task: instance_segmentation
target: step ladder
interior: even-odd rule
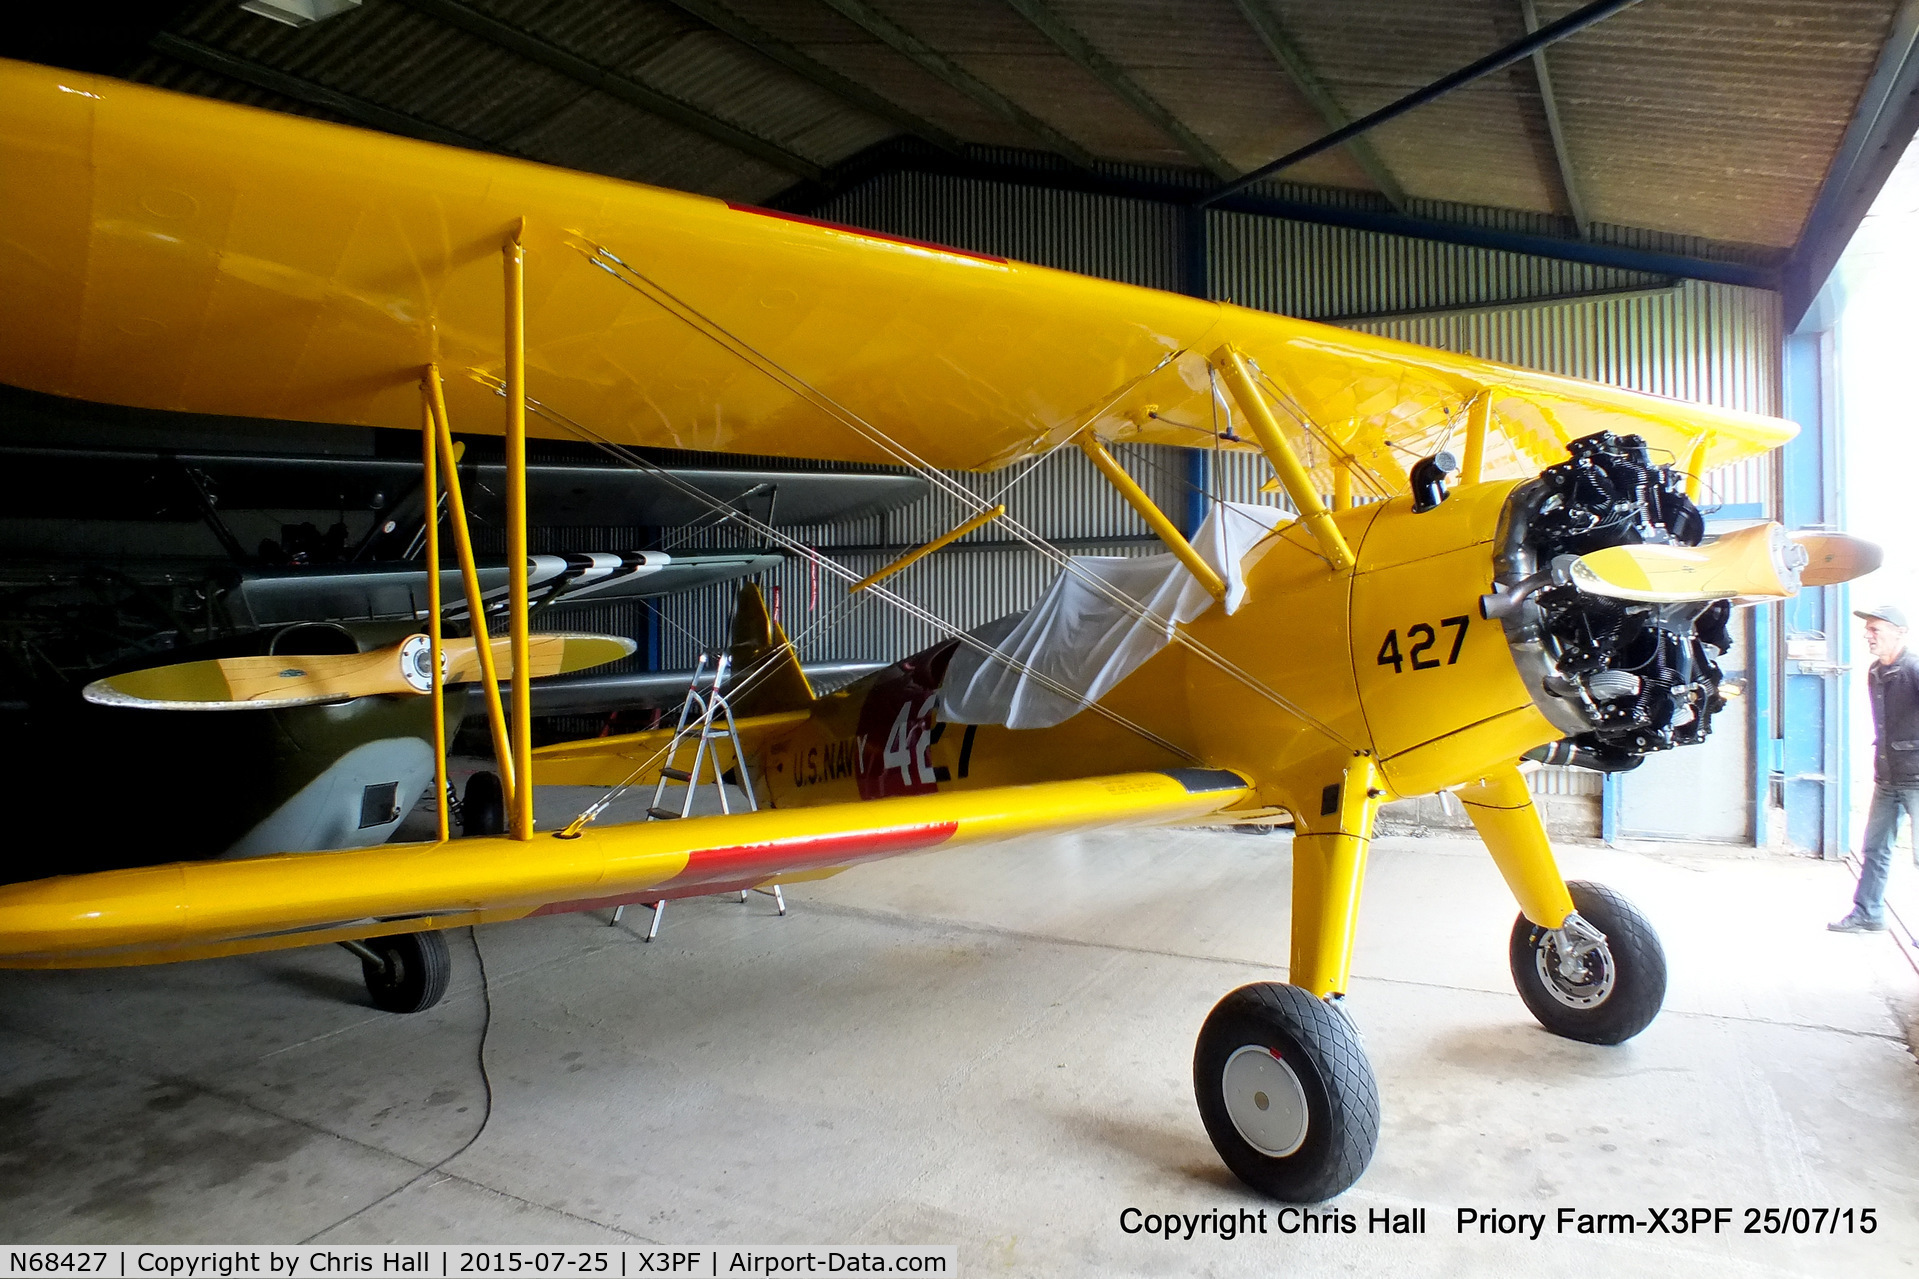
[[[757,812],[757,802],[724,687],[731,655],[719,656],[710,688],[702,694],[700,684],[710,655],[700,654],[646,814],[647,821],[678,820],[691,816],[703,773],[709,771],[722,815],[732,813],[717,743],[730,743],[734,767],[747,804],[744,811]],[[653,913],[644,941],[651,942],[659,932],[665,900],[645,904]],[[682,788],[678,810],[669,806],[667,792],[670,785]],[[678,767],[682,755],[689,744],[694,752],[689,768]],[[776,884],[769,894],[775,897],[781,916],[786,912],[783,898]],[[625,905],[616,908],[609,926],[620,924]],[[741,891],[741,902],[748,900],[748,892]]]

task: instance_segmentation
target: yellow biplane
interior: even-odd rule
[[[508,640],[516,716],[487,699],[513,830],[435,842],[126,869],[0,887],[0,966],[148,964],[332,941],[381,957],[401,1007],[431,985],[436,929],[779,883],[898,853],[1070,828],[1292,820],[1291,984],[1250,985],[1225,997],[1201,1030],[1193,1069],[1201,1116],[1224,1160],[1248,1184],[1288,1201],[1324,1200],[1360,1176],[1377,1139],[1378,1098],[1361,1044],[1341,1005],[1373,817],[1384,801],[1449,789],[1461,797],[1521,909],[1511,940],[1515,983],[1549,1030],[1601,1044],[1633,1036],[1659,1011],[1666,975],[1657,937],[1630,905],[1602,887],[1563,882],[1520,770],[1529,755],[1616,769],[1710,730],[1731,607],[1863,572],[1870,547],[1766,526],[1710,540],[1695,504],[1700,475],[1789,440],[1793,424],[1530,372],[1218,303],[1093,280],[980,254],[27,65],[0,63],[0,379],[46,393],[124,405],[421,431],[424,468],[447,478],[451,428],[506,434],[510,565],[524,565],[524,501],[514,486],[527,434],[588,440],[641,466],[636,445],[889,463],[919,472],[956,505],[956,535],[990,520],[1057,563],[1058,580],[1028,614],[947,639],[837,694],[815,698],[782,631],[749,589],[737,616],[725,732],[698,731],[706,768],[734,770],[755,810],[732,815],[534,830],[532,782],[623,786],[700,777],[671,763],[675,730],[530,749],[525,569],[516,574]],[[1064,447],[1081,449],[1166,542],[1166,556],[1104,561],[1067,558],[943,473],[1004,467]],[[1190,541],[1157,509],[1107,450],[1111,441],[1259,451],[1292,507],[1220,504]],[[366,691],[439,698],[446,656],[435,608],[423,691]],[[854,585],[905,609],[880,576]],[[471,555],[455,499],[450,527],[464,561]]]

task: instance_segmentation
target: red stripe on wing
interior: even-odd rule
[[[944,822],[780,839],[761,843],[693,851],[684,870],[660,888],[669,890],[689,885],[732,884],[751,878],[755,883],[772,875],[842,865],[932,848],[946,842],[957,831],[957,822]]]
[[[958,828],[955,821],[808,836],[799,836],[742,845],[694,850],[681,874],[641,891],[552,903],[533,910],[532,915],[558,914],[720,892],[754,886],[780,874],[840,866],[933,848],[949,840]]]

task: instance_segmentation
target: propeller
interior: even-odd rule
[[[1642,602],[1675,603],[1725,599],[1755,602],[1795,596],[1802,586],[1822,586],[1847,581],[1877,569],[1883,556],[1879,546],[1846,534],[1810,531],[1790,533],[1777,523],[1767,522],[1711,538],[1695,547],[1650,543],[1610,547],[1566,560],[1565,573],[1572,583],[1589,594]]]
[[[1824,586],[1848,581],[1874,571],[1882,565],[1884,551],[1877,544],[1844,533],[1803,530],[1789,534],[1792,540],[1806,550],[1809,561],[1800,574],[1801,586]]]
[[[431,692],[430,641],[417,633],[396,644],[364,653],[298,656],[274,655],[211,659],[143,669],[106,677],[86,685],[82,695],[94,704],[172,710],[228,710],[290,708],[380,694],[419,695]],[[621,637],[587,634],[542,633],[529,636],[530,675],[537,677],[574,672],[625,658],[637,649],[634,641]],[[445,684],[475,681],[481,675],[477,646],[473,638],[447,639],[441,646]],[[497,672],[503,680],[512,670],[510,639],[501,636],[490,641]]]

